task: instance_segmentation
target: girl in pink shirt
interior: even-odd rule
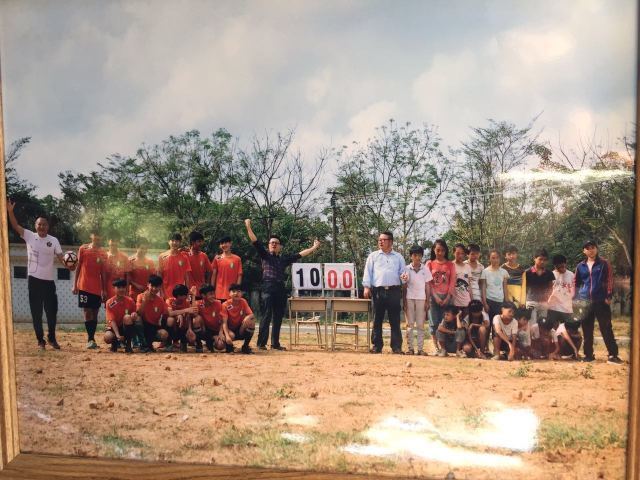
[[[450,304],[455,289],[456,275],[455,264],[448,259],[448,247],[445,241],[441,239],[437,239],[434,243],[431,249],[431,260],[426,262],[426,266],[430,269],[433,278],[431,292],[431,300],[429,324],[432,337],[436,350],[438,350],[438,345],[435,333],[442,320],[444,313],[444,308]]]

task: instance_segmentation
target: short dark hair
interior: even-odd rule
[[[182,284],[177,284],[173,289],[171,294],[175,297],[182,296],[186,296],[190,293],[186,285]]]
[[[242,286],[239,284],[231,284],[229,287],[229,291],[243,291]]]
[[[531,318],[532,309],[522,308],[518,308],[517,310],[516,308],[514,315],[516,319],[519,319],[524,318],[528,320]]]
[[[149,243],[149,242],[146,238],[142,237],[141,237],[137,240],[136,245],[137,247],[146,246],[148,247]]]
[[[445,240],[443,239],[436,239],[431,247],[430,255],[430,259],[433,261],[436,257],[435,252],[435,248],[438,244],[439,245],[445,250],[445,255],[444,253],[445,260],[449,260],[449,249]]]
[[[210,292],[216,291],[215,290],[215,288],[210,284],[206,284],[199,288],[199,290],[200,294],[204,296],[205,295]]]
[[[176,232],[177,233],[173,233],[169,236],[168,240],[173,240],[182,241],[182,236],[181,234]]]
[[[389,237],[389,240],[393,241],[394,239],[393,233],[390,231],[386,230],[379,233],[379,235],[385,235]]]
[[[51,219],[50,218],[47,214],[42,213],[37,215],[36,220],[41,219],[45,220],[47,223],[51,223]]]
[[[419,245],[414,245],[410,248],[409,253],[410,255],[417,254],[422,255],[420,256],[424,255],[424,248]]]
[[[519,252],[518,248],[514,245],[509,245],[505,250],[505,254],[510,253],[517,253]]]
[[[469,252],[466,246],[462,243],[456,243],[454,246],[454,252],[457,248],[461,248],[465,254],[468,254]]]
[[[197,241],[202,240],[203,242],[204,238],[204,237],[202,233],[198,231],[191,231],[189,235],[189,243],[192,244]]]
[[[516,308],[515,304],[512,302],[503,302],[501,306],[502,309],[511,309],[515,310]]]
[[[536,250],[534,254],[534,258],[541,257],[548,258],[549,256],[547,250],[544,248],[540,248]]]
[[[93,234],[95,235],[102,236],[102,229],[100,225],[98,224],[92,224],[91,226],[90,224],[89,231],[88,229],[89,234]]]
[[[218,241],[218,245],[222,244],[223,243],[231,242],[232,240],[230,236],[226,235],[223,235]]]
[[[552,260],[553,265],[556,266],[561,264],[565,264],[567,263],[567,259],[564,255],[560,254],[556,255],[555,254]]]
[[[273,234],[269,236],[269,240],[273,239],[277,239],[280,243],[282,246],[283,242],[282,239],[277,235]]]
[[[158,287],[162,285],[163,281],[162,277],[161,277],[157,275],[153,274],[149,276],[148,280],[148,284],[149,284],[155,287]]]
[[[598,247],[597,243],[593,240],[587,240],[583,245],[583,249],[587,248],[592,246],[597,248]]]
[[[107,239],[110,240],[114,240],[120,242],[122,237],[118,231],[112,229],[107,232]]]
[[[467,247],[468,252],[480,252],[481,250],[480,246],[478,244],[474,243],[470,243]]]
[[[447,305],[443,310],[444,313],[451,312],[454,316],[458,314],[459,309],[457,306],[453,305]]]
[[[469,313],[475,313],[482,312],[483,310],[483,305],[481,301],[479,300],[473,300],[469,303],[468,307]]]
[[[127,281],[121,278],[119,278],[112,281],[112,286],[115,287],[126,287],[127,285]]]

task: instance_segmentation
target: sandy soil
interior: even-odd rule
[[[414,475],[442,478],[452,471],[456,478],[615,479],[624,477],[629,365],[611,366],[600,360],[590,365],[573,362],[497,362],[468,359],[365,354],[345,351],[330,353],[311,348],[285,352],[263,352],[249,356],[237,354],[111,354],[103,345],[100,351],[85,351],[83,333],[59,332],[62,351],[37,351],[31,331],[16,331],[19,414],[22,451],[67,454],[340,471]],[[595,356],[606,358],[600,346]],[[626,360],[629,353],[623,349],[620,357]]]

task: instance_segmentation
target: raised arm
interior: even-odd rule
[[[21,238],[24,232],[24,228],[18,223],[14,213],[15,203],[12,199],[7,198],[7,210],[11,226]]]
[[[244,222],[246,227],[248,236],[251,242],[253,243],[257,241],[257,237],[253,231],[251,225],[251,220],[247,218]]]
[[[307,256],[314,252],[320,247],[321,243],[318,239],[315,239],[313,245],[310,247],[306,249],[300,251],[299,254],[302,258],[303,257]]]

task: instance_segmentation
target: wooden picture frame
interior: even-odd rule
[[[13,336],[7,214],[1,213],[0,218],[0,270],[2,274],[0,287],[0,479],[44,479],[89,478],[93,479],[128,478],[139,480],[166,478],[198,479],[211,478],[299,478],[317,479],[350,478],[374,478],[370,476],[250,468],[231,466],[217,466],[93,458],[20,453],[19,440],[16,376]],[[626,479],[640,480],[640,388],[640,290],[633,288],[632,340],[630,354],[630,373],[628,431],[626,463]],[[636,186],[634,221],[634,264],[640,266],[640,197],[637,193],[640,182],[640,163],[636,160],[635,164]],[[0,74],[0,159],[0,212],[6,211],[6,195],[4,161],[4,135],[2,109],[2,83]],[[640,285],[640,268],[635,268],[633,274],[633,285]],[[639,122],[640,98],[636,92],[636,126]],[[636,129],[636,142],[640,141],[640,130]],[[637,81],[640,80],[640,70],[637,70]]]

